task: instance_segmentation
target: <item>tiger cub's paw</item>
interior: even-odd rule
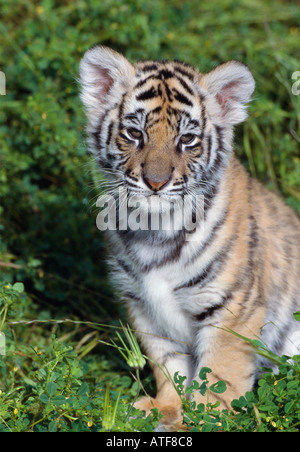
[[[186,426],[183,425],[183,419],[181,413],[181,404],[176,403],[170,404],[164,404],[151,397],[144,396],[135,403],[134,406],[135,408],[145,412],[147,417],[151,413],[151,409],[156,408],[161,412],[163,416],[157,429],[157,431],[169,431],[186,430]]]

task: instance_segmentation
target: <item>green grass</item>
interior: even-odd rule
[[[126,338],[118,319],[127,322],[124,307],[112,302],[115,297],[107,277],[105,241],[96,227],[96,211],[93,203],[98,192],[94,184],[99,176],[86,151],[84,131],[85,117],[78,96],[78,64],[85,50],[96,43],[108,45],[123,53],[133,61],[149,58],[178,58],[207,71],[228,59],[239,59],[249,66],[256,80],[256,90],[249,111],[249,120],[236,130],[236,152],[248,170],[300,212],[300,154],[300,97],[292,94],[292,74],[299,69],[300,8],[293,1],[221,0],[213,4],[209,1],[116,0],[54,1],[0,0],[0,70],[6,74],[6,95],[0,97],[0,327],[6,338],[6,355],[0,357],[0,429],[7,431],[83,431],[112,429],[116,431],[153,430],[160,416],[156,413],[151,419],[133,418],[127,409],[141,392],[156,392],[148,364],[143,372],[130,368],[120,350],[125,353]],[[298,369],[283,361],[280,379],[280,394],[274,390],[275,375],[269,373],[257,391],[239,402],[238,415],[221,415],[214,406],[209,414],[185,406],[191,429],[203,418],[207,429],[232,431],[264,429],[268,431],[299,429],[297,416],[299,389],[293,386]],[[273,402],[266,408],[265,401],[266,393]]]

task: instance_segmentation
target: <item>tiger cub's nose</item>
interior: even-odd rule
[[[158,180],[158,178],[154,178],[157,180],[153,180],[148,177],[144,174],[143,176],[144,182],[145,180],[146,185],[154,191],[158,191],[159,190],[169,182],[170,178],[161,180]]]

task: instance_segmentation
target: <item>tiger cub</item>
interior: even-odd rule
[[[246,107],[256,86],[248,67],[238,61],[230,61],[205,74],[179,61],[145,61],[132,65],[120,54],[106,47],[96,46],[87,51],[80,64],[81,97],[88,119],[87,133],[89,147],[109,181],[111,192],[117,194],[117,189],[127,192],[122,202],[139,201],[139,212],[171,214],[177,225],[169,228],[113,228],[107,233],[112,253],[111,264],[115,283],[121,290],[133,326],[153,366],[157,389],[157,398],[143,397],[137,402],[136,407],[149,412],[154,406],[161,410],[166,428],[176,428],[181,418],[181,401],[168,377],[176,372],[187,377],[186,384],[197,378],[203,365],[211,369],[210,382],[222,380],[228,385],[225,394],[211,394],[210,402],[219,400],[222,408],[230,408],[231,401],[250,390],[258,375],[258,367],[267,363],[255,354],[249,344],[227,331],[226,327],[244,336],[260,339],[275,353],[293,355],[291,338],[299,327],[292,314],[300,309],[300,221],[296,214],[277,197],[251,178],[232,152],[233,127],[247,118]],[[194,217],[194,225],[203,224],[201,228],[188,229],[181,219],[182,198],[196,195],[204,201],[200,210],[192,202],[189,208]],[[201,394],[195,394],[197,404],[203,401]]]

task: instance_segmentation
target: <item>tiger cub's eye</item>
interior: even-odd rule
[[[128,128],[127,130],[126,128],[126,133],[129,139],[140,140],[143,138],[143,134],[140,130],[133,128]]]
[[[188,145],[192,144],[197,137],[193,134],[185,134],[180,137],[180,143],[184,145]]]

